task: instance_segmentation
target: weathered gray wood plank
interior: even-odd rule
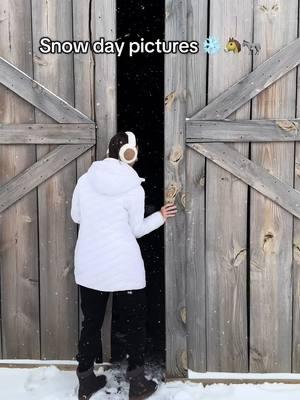
[[[188,146],[192,148],[235,176],[257,191],[271,200],[298,218],[300,218],[300,191],[295,190],[293,187],[280,180],[275,176],[270,174],[266,169],[258,165],[254,162],[245,157],[231,147],[231,145],[226,145],[222,143],[204,143],[202,144],[188,144]]]
[[[89,54],[74,54],[74,77],[76,84],[74,88],[74,92],[75,107],[89,117],[94,120],[94,62],[93,54],[89,51]],[[91,40],[90,33],[90,8],[92,4],[91,0],[73,0],[73,26],[76,27],[73,32],[73,36],[74,40]],[[95,159],[95,146],[78,158],[76,162],[77,168],[77,179],[88,170],[91,164]],[[78,305],[79,320],[78,335],[78,341],[80,334],[83,318],[82,312],[80,306]],[[79,303],[80,305],[80,293],[78,290]]]
[[[37,212],[37,203],[36,192],[33,191],[12,207],[0,215],[0,252],[1,266],[0,271],[1,291],[1,317],[3,341],[2,340],[3,358],[9,358],[36,359],[40,358],[39,314],[38,261]],[[30,75],[32,74],[31,37],[31,26],[30,1],[2,0],[0,4],[0,54]],[[35,146],[23,145],[16,146],[6,145],[0,147],[0,185],[2,186],[9,180],[35,162]],[[1,106],[0,123],[33,123],[34,113],[34,108],[1,85],[0,86],[0,102]]]
[[[192,119],[208,119],[212,120],[217,119],[222,119],[226,118],[261,92],[297,66],[300,62],[300,37],[279,50],[274,55],[258,66],[256,68],[252,73],[248,74],[233,86],[226,90],[203,109],[194,114]],[[258,12],[262,12],[260,8]]]
[[[254,190],[250,190],[251,214],[250,231],[250,297],[251,301],[250,314],[250,372],[291,372],[292,316],[292,249],[293,217],[285,210],[281,208]],[[254,56],[254,67],[262,63],[276,52],[288,45],[291,49],[290,55],[284,50],[277,54],[273,62],[281,55],[282,59],[277,62],[280,66],[287,54],[286,72],[290,71],[289,73],[254,99],[252,106],[252,115],[253,119],[268,118],[295,118],[296,82],[296,68],[292,72],[288,66],[293,59],[300,58],[300,39],[293,42],[297,35],[297,29],[298,1],[281,2],[279,8],[271,16],[259,7],[260,2],[256,0],[254,4],[254,20],[255,28],[253,41],[261,43],[262,49],[258,56]],[[254,163],[266,169],[288,187],[282,192],[293,207],[298,206],[298,193],[287,188],[293,186],[294,154],[294,143],[281,143],[259,144],[253,143],[251,147],[251,158]],[[265,71],[267,77],[273,74],[273,65],[270,69]]]
[[[97,159],[103,159],[106,155],[106,151],[110,138],[115,134],[117,129],[116,110],[116,56],[112,54],[95,55],[95,115],[97,126],[97,132],[98,138],[96,155]],[[99,37],[103,37],[107,40],[116,40],[116,0],[104,0],[100,2],[94,2],[92,12],[92,39],[97,41]]]
[[[247,244],[246,232],[247,218],[247,187],[243,182],[238,180],[231,174],[207,159],[206,180],[206,281],[207,315],[207,371],[247,372],[248,368],[247,317],[247,297],[246,288],[247,254],[246,250]],[[210,5],[210,31],[217,37],[227,39],[233,35],[233,26],[237,37],[252,37],[252,3],[247,1],[225,1],[211,0]],[[225,90],[251,71],[251,59],[246,52],[238,56],[220,51],[217,56],[209,56],[208,93],[208,103]],[[241,119],[250,118],[250,109],[249,104],[240,110],[232,118]],[[236,151],[244,156],[248,156],[248,143],[234,144]]]
[[[0,124],[0,144],[74,144],[95,143],[95,126],[92,124]]]
[[[300,221],[294,218],[293,245],[293,332],[292,355],[292,373],[300,373]],[[295,149],[294,183],[295,189],[300,190],[300,146],[296,142]],[[300,118],[300,69],[298,66],[297,96],[297,103],[296,116]],[[300,11],[300,2],[299,4],[299,13]],[[300,27],[300,18],[298,22]]]
[[[72,161],[91,147],[91,144],[86,144],[84,145],[62,145],[57,147],[49,153],[5,184],[0,187],[0,212],[2,212],[35,188],[55,174]]]
[[[165,54],[165,155],[164,159],[165,183],[165,201],[177,204],[177,213],[176,218],[171,219],[165,227],[165,262],[166,330],[166,376],[171,377],[180,377],[187,376],[187,353],[185,293],[185,248],[186,234],[184,204],[185,195],[183,191],[185,187],[185,167],[184,150],[185,142],[186,90],[186,54]],[[187,35],[186,22],[187,4],[186,0],[166,0],[165,7],[165,40],[186,40]]]
[[[186,146],[186,158],[185,162],[186,172],[185,206],[186,220],[186,315],[188,368],[194,371],[206,371],[206,318],[205,281],[205,159]],[[187,115],[192,115],[196,109],[203,107],[206,103],[206,94],[207,84],[206,80],[207,58],[205,52],[187,56]],[[208,1],[189,0],[187,4],[188,41],[199,40],[199,37],[205,37],[207,29]]]
[[[187,121],[186,142],[272,142],[300,141],[300,120],[296,119],[292,120],[282,120],[252,120],[220,121],[209,121],[193,120]]]
[[[207,82],[206,78],[207,74],[207,56],[205,52],[201,51],[199,53],[186,55],[187,63],[187,92],[186,96],[187,106],[187,116],[191,116],[200,108],[206,106],[206,90]],[[204,0],[200,2],[196,0],[187,0],[187,33],[189,41],[199,41],[199,37],[205,37],[207,33],[208,20],[208,0]]]
[[[293,327],[292,370],[293,373],[300,373],[300,331],[299,333],[300,325],[300,221],[294,217],[293,246]],[[295,152],[295,189],[300,191],[300,153],[299,146],[300,145],[296,144]]]
[[[0,56],[0,83],[2,84],[33,105],[51,117],[58,122],[65,123],[92,123],[92,121],[86,116],[74,108],[67,102],[52,92],[46,87],[39,82],[33,79],[23,71]],[[37,64],[40,60],[40,58],[36,58],[35,61]]]
[[[102,55],[94,55],[95,67],[95,117],[97,125],[97,139],[96,156],[97,160],[102,159],[106,157],[106,151],[111,137],[115,135],[117,131],[117,94],[116,57],[114,54],[104,54]],[[92,39],[97,41],[99,37],[103,37],[107,40],[116,40],[116,0],[104,0],[100,2],[92,2]],[[107,306],[105,318],[102,330],[103,356],[105,360],[109,359],[111,352],[111,343],[110,339],[111,331],[111,321],[112,299],[111,296]]]
[[[41,317],[41,354],[43,359],[71,359],[77,353],[78,323],[78,293],[74,278],[73,269],[74,246],[76,241],[77,228],[70,216],[70,207],[74,186],[76,182],[76,162],[72,161],[38,188],[39,214],[40,283]],[[64,101],[58,100],[50,95],[45,107],[42,111],[49,112],[50,107],[52,117],[59,122],[91,122],[89,118],[72,108],[74,104],[74,66],[72,54],[43,54],[38,51],[40,37],[47,36],[61,41],[72,40],[73,30],[72,2],[55,0],[50,2],[46,0],[32,0],[33,32],[34,79],[60,97]],[[37,158],[40,159],[53,149],[54,145],[37,145]],[[50,123],[54,121],[37,109],[35,123]]]

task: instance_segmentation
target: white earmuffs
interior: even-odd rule
[[[137,158],[138,152],[136,146],[136,140],[135,136],[132,132],[128,131],[124,132],[127,134],[128,138],[128,143],[123,145],[120,149],[119,152],[119,156],[120,160],[128,164],[134,162]],[[128,152],[127,153],[127,154],[124,153]]]

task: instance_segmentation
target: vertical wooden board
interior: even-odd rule
[[[186,147],[186,194],[185,201],[186,223],[186,310],[187,340],[188,368],[193,371],[202,372],[206,372],[206,294],[205,285],[206,281],[205,276],[205,159],[190,148]]]
[[[106,310],[106,312],[101,332],[102,350],[102,354],[103,362],[110,362],[111,360],[111,337],[112,315],[113,293],[111,293],[108,300]]]
[[[37,230],[37,201],[35,189],[0,215],[1,305],[3,345],[3,358],[24,358],[28,359],[40,357],[39,323],[38,251]],[[0,55],[32,77],[32,52],[31,29],[30,0],[26,0],[21,3],[17,0],[2,0],[0,6],[0,34],[1,38],[0,49]],[[3,184],[35,162],[35,145],[1,145],[0,150],[0,184]],[[1,123],[33,123],[33,107],[1,85],[0,90],[0,102],[1,106],[0,117]]]
[[[247,318],[247,234],[247,185],[207,159],[206,188],[206,263],[207,329],[207,370],[212,371],[244,372],[248,371]],[[222,2],[213,0],[210,3],[210,34],[218,38],[223,47],[231,36],[240,39],[252,37],[252,1],[227,0]],[[251,58],[246,51],[237,54],[225,53],[222,48],[219,53],[209,57],[209,74],[208,101],[212,100],[229,87],[251,71]],[[232,118],[249,118],[249,103],[239,110]],[[247,156],[248,152],[248,143],[231,145],[237,150]]]
[[[184,203],[185,195],[183,191],[185,187],[185,128],[186,106],[186,55],[178,53],[165,55],[165,157],[164,161],[165,201],[176,203],[178,212],[175,218],[169,221],[165,228],[165,293],[166,315],[166,373],[168,377],[181,377],[187,375],[187,352],[185,315],[186,311],[185,304],[185,242],[186,238],[185,231],[185,216]],[[166,0],[165,7],[165,40],[186,40],[187,35],[186,22],[187,5],[186,0]]]
[[[206,338],[205,287],[205,157],[186,147],[186,159],[185,163],[186,169],[186,195],[185,200],[186,222],[186,310],[188,368],[194,371],[206,371]],[[206,87],[207,55],[201,50],[198,54],[187,56],[187,115],[190,116],[199,109],[206,105]],[[188,0],[187,5],[187,15],[188,41],[197,40],[206,36],[207,31],[208,1]]]
[[[106,151],[110,139],[116,132],[117,127],[116,112],[116,54],[94,54],[95,66],[95,117],[97,125],[97,150],[96,155],[97,159],[103,159],[106,155]],[[93,2],[92,17],[92,36],[93,40],[99,40],[99,37],[103,37],[107,40],[116,40],[116,0],[104,0],[100,2]]]
[[[293,319],[293,337],[292,360],[292,372],[296,373],[300,373],[300,222],[298,218],[294,218],[294,226],[293,249]],[[295,189],[300,190],[300,147],[297,142],[295,145],[295,162],[294,181]],[[297,106],[296,115],[298,119],[300,116],[300,69],[298,66],[297,83]],[[298,22],[300,30],[300,18]],[[300,1],[299,3],[299,14],[300,12]]]
[[[102,54],[100,55],[94,54],[95,70],[95,94],[95,116],[97,127],[97,138],[96,159],[98,160],[106,158],[106,151],[111,137],[115,135],[117,131],[116,88],[117,90],[116,73],[116,54]],[[100,2],[96,1],[92,3],[92,36],[93,40],[97,40],[101,37],[112,41],[116,40],[116,0],[104,0]],[[111,353],[111,343],[110,339],[111,327],[112,297],[110,296],[106,311],[105,318],[101,333],[102,337],[103,355],[104,360],[109,361]]]
[[[74,281],[73,268],[74,245],[76,238],[76,227],[70,217],[70,204],[73,191],[76,181],[76,162],[74,161],[64,168],[58,173],[40,186],[38,190],[39,212],[40,282],[41,312],[41,351],[43,359],[71,359],[76,354],[78,334],[78,292]],[[56,94],[72,104],[74,103],[73,55],[57,54],[44,55],[38,50],[40,37],[47,36],[56,40],[72,40],[72,1],[68,0],[61,1],[33,0],[32,5],[34,64],[34,78]],[[54,122],[36,109],[36,123]],[[54,147],[53,146],[37,146],[38,159]]]
[[[292,317],[292,288],[291,276],[293,219],[290,214],[255,191],[251,189],[250,237],[250,372],[291,372]],[[297,37],[297,29],[298,1],[280,2],[255,0],[254,19],[254,41],[260,43],[262,47],[260,54],[254,57],[254,66],[260,64],[281,48]],[[291,118],[295,116],[295,103],[296,69],[267,89],[253,100],[252,119],[267,118]],[[251,145],[251,159],[268,170],[272,174],[289,184],[293,186],[294,143],[280,143],[260,144],[256,143]]]
[[[200,46],[199,53],[186,55],[187,65],[187,117],[192,117],[195,112],[206,105],[206,91],[207,83],[206,79],[207,73],[207,55],[202,48],[202,43],[207,34],[208,22],[208,6],[209,8],[208,0],[204,0],[200,2],[196,0],[187,0],[187,41],[198,41]]]
[[[87,54],[74,54],[74,77],[75,85],[74,90],[75,94],[74,103],[75,108],[76,108],[92,119],[94,119],[94,61],[93,54],[90,50]],[[90,33],[91,20],[90,17],[90,12],[91,0],[73,0],[73,36],[74,40],[91,40]],[[95,147],[85,153],[77,159],[77,179],[86,172],[95,158]],[[79,324],[78,329],[78,341],[80,336],[81,326],[83,318],[82,312],[80,306],[80,293],[78,289],[79,306],[78,309],[78,320]]]
[[[86,54],[74,54],[74,60],[75,102],[74,104],[75,108],[79,110],[93,120],[94,118],[94,63],[94,54],[90,51]],[[73,0],[73,36],[74,40],[91,40],[90,33],[91,22],[90,15],[91,0]],[[77,159],[77,178],[87,171],[91,163],[95,158],[95,148],[93,148]]]

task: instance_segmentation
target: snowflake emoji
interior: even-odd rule
[[[219,40],[216,37],[210,36],[203,42],[203,50],[209,54],[214,54],[218,53],[221,47],[220,44]]]

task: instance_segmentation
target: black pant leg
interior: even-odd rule
[[[128,355],[128,368],[131,369],[138,365],[144,365],[145,342],[146,338],[146,319],[147,315],[146,298],[146,293],[145,289],[141,289],[128,291],[122,291],[114,292],[113,297],[113,307],[116,308],[119,315],[121,325],[125,335],[125,340],[126,352]]]
[[[102,327],[105,314],[107,302],[109,297],[109,292],[104,292],[84,287],[85,286],[78,285],[80,289],[81,307],[84,318],[82,322],[82,326],[78,346],[78,352],[75,359],[79,362],[79,370],[82,371],[86,370],[93,366],[95,359],[102,360],[101,326]]]

